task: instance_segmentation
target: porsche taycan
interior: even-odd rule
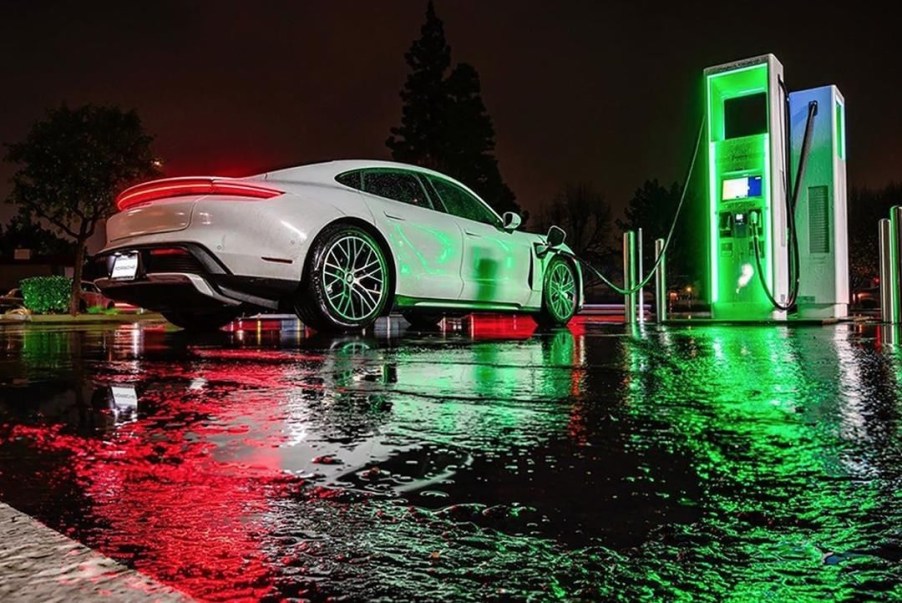
[[[158,180],[128,188],[116,198],[118,212],[107,221],[107,246],[96,256],[97,284],[107,297],[161,312],[173,324],[191,330],[215,330],[246,312],[293,310],[307,326],[320,330],[350,330],[366,328],[382,315],[398,310],[415,326],[435,325],[443,315],[481,311],[530,313],[544,326],[565,325],[583,303],[582,272],[567,252],[560,229],[541,235],[519,231],[521,217],[509,211],[502,217],[465,185],[436,171],[399,163],[372,161],[332,161],[269,172],[245,178],[189,177]]]

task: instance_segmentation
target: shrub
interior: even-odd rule
[[[105,308],[102,306],[96,305],[87,307],[86,313],[92,315],[118,315],[118,310],[114,308]]]
[[[60,276],[50,276],[48,277],[34,277],[23,279],[20,284],[25,307],[35,313],[63,313],[68,310],[71,293],[72,279]]]

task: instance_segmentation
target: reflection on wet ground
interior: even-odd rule
[[[200,598],[215,600],[343,597],[390,600],[813,600],[902,598],[902,431],[900,427],[900,353],[885,344],[879,327],[848,324],[822,328],[693,326],[636,328],[581,320],[562,332],[536,333],[529,319],[466,319],[449,332],[406,332],[388,321],[373,336],[309,337],[292,322],[271,330],[260,324],[198,340],[154,325],[70,329],[32,327],[0,329],[0,499],[114,558]]]

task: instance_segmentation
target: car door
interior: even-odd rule
[[[373,196],[370,203],[376,222],[388,239],[397,264],[396,296],[410,298],[417,300],[458,300],[462,287],[460,271],[462,259],[462,234],[456,224],[445,214],[434,209],[433,202],[419,176],[411,171],[391,169],[371,169],[362,171],[362,191]]]
[[[527,303],[531,293],[530,278],[532,271],[533,250],[530,238],[524,233],[504,231],[499,216],[481,200],[453,181],[430,175],[428,179],[434,191],[448,213],[455,217],[463,239],[463,257],[461,265],[461,276],[463,287],[460,297],[461,301],[522,306]]]

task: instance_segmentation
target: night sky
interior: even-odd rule
[[[646,178],[682,179],[701,117],[701,71],[708,66],[772,51],[782,61],[791,91],[834,82],[847,99],[849,184],[879,186],[902,177],[902,56],[897,23],[884,11],[865,12],[866,3],[850,3],[844,10],[810,2],[812,14],[805,14],[805,3],[772,2],[668,3],[516,0],[436,0],[436,8],[452,50],[452,60],[472,63],[480,73],[485,101],[497,131],[497,154],[503,176],[525,208],[534,209],[566,182],[591,182],[619,209]],[[0,142],[18,142],[47,108],[61,104],[115,104],[138,111],[169,176],[194,174],[247,175],[264,170],[335,158],[389,158],[384,142],[401,115],[399,92],[408,71],[403,56],[424,22],[425,0],[249,2],[102,1],[54,2],[2,0],[0,20]],[[0,196],[7,197],[11,168],[0,166]],[[2,222],[12,213],[7,206],[0,208]]]

